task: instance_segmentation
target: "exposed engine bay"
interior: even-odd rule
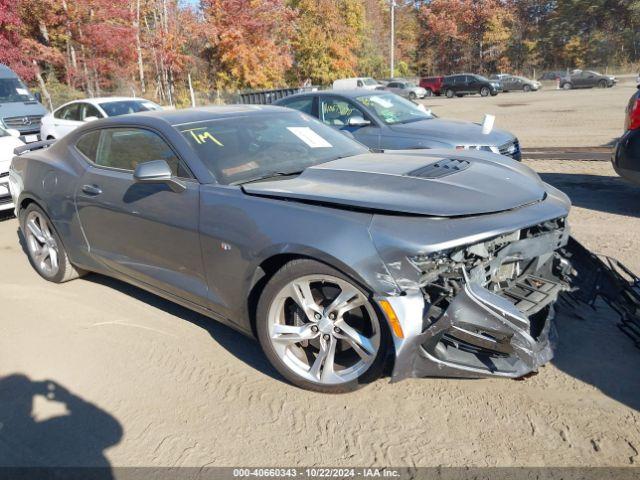
[[[596,296],[602,296],[622,318],[621,328],[638,343],[640,290],[637,277],[612,259],[607,265],[571,238],[564,217],[549,221],[470,245],[409,259],[421,272],[420,288],[425,304],[422,332],[415,343],[416,357],[409,372],[401,368],[394,372],[394,380],[410,376],[452,376],[463,377],[500,376],[516,378],[537,371],[538,367],[552,359],[555,332],[552,322],[557,308],[569,309],[579,303],[594,304]]]

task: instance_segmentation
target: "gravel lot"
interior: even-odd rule
[[[539,92],[510,92],[491,97],[483,98],[477,95],[460,98],[430,97],[421,102],[439,116],[477,122],[482,122],[485,112],[496,116],[495,126],[512,132],[519,138],[523,148],[548,147],[611,146],[622,132],[624,121],[624,108],[636,86],[630,79],[623,78],[621,84],[607,89],[557,90],[552,84],[546,84]]]
[[[414,379],[391,385],[385,378],[351,395],[329,396],[302,391],[287,384],[268,366],[256,343],[215,322],[125,284],[95,274],[60,286],[44,282],[30,267],[18,241],[16,219],[0,222],[0,303],[0,464],[151,466],[234,466],[239,465],[376,466],[637,466],[640,461],[640,351],[615,327],[615,315],[602,305],[585,320],[564,316],[557,319],[560,340],[556,358],[537,375],[523,381]],[[505,94],[494,98],[437,99],[428,101],[443,117],[478,119],[486,112],[498,114],[498,123],[519,135],[525,147],[604,146],[620,133],[624,106],[633,89],[629,86],[605,90]],[[607,162],[554,160],[527,161],[548,181],[566,191],[576,204],[570,217],[576,237],[595,251],[615,255],[640,273],[637,239],[640,228],[640,189],[618,179]]]

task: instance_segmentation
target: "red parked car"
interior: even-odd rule
[[[427,91],[426,96],[438,95],[437,96],[441,95],[441,89],[444,78],[443,76],[438,76],[436,77],[429,77],[421,78],[420,83],[419,81],[419,86],[423,88]]]
[[[618,141],[612,157],[612,163],[615,170],[620,176],[636,184],[640,184],[640,89],[630,99],[626,109],[625,126],[625,132]]]

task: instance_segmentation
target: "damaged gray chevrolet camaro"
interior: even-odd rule
[[[48,281],[64,282],[90,271],[119,278],[257,337],[268,359],[283,376],[300,387],[325,392],[347,392],[379,376],[391,360],[393,381],[412,376],[519,377],[534,371],[551,358],[553,304],[568,285],[571,269],[566,248],[570,236],[566,220],[570,205],[567,196],[544,182],[531,169],[508,158],[486,152],[437,150],[375,153],[304,114],[277,107],[235,106],[137,114],[91,122],[60,140],[17,148],[10,172],[10,185],[31,265]]]

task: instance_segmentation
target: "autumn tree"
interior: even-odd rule
[[[0,0],[0,63],[6,64],[26,80],[31,80],[34,76],[33,64],[22,54],[23,42],[22,30],[23,26],[23,22],[19,12],[18,4],[13,0]]]
[[[288,7],[283,0],[201,0],[204,19],[204,32],[207,42],[204,55],[210,66],[210,72],[219,87],[236,88],[268,88],[283,84],[286,72],[292,64],[292,55],[288,39],[292,33],[291,24],[295,17],[294,11]]]
[[[362,44],[365,15],[363,4],[358,0],[290,0],[289,4],[297,13],[297,20],[291,40],[295,61],[295,77],[300,81],[310,80],[315,84],[325,85],[340,77],[356,76],[358,63],[358,52]]]

